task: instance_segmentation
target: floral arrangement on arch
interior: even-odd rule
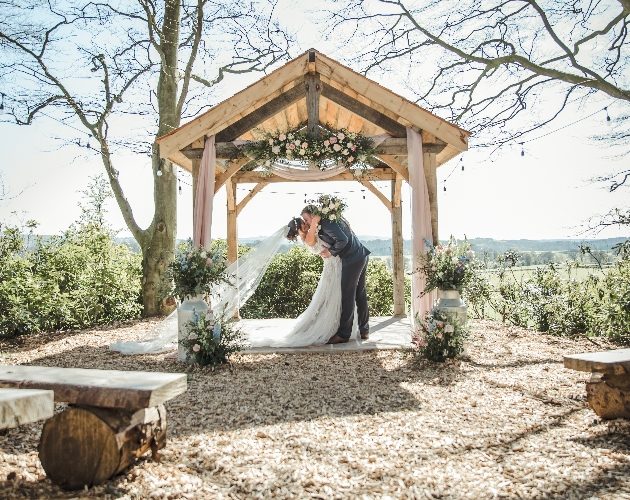
[[[186,325],[188,336],[179,341],[186,351],[186,359],[202,366],[213,366],[229,362],[229,357],[233,354],[242,350],[245,346],[243,332],[235,326],[235,323],[227,320],[222,316],[216,319],[210,310],[205,316],[199,316]]]
[[[435,307],[425,315],[424,320],[420,321],[421,332],[415,335],[413,341],[422,356],[432,361],[442,362],[449,358],[454,358],[461,354],[464,350],[464,341],[468,335],[468,332],[464,325],[459,322],[455,316]]]
[[[266,134],[262,140],[249,143],[245,148],[247,154],[265,168],[270,168],[274,162],[286,160],[315,164],[322,170],[342,165],[350,168],[363,165],[367,158],[375,152],[374,143],[372,139],[359,133],[350,132],[346,129],[333,129],[328,126],[328,130],[320,130],[320,137],[311,137],[304,131],[293,131],[270,134]]]
[[[193,247],[191,239],[179,245],[174,259],[168,268],[172,284],[171,294],[181,301],[196,296],[209,294],[213,286],[219,283],[230,281],[225,273],[226,265],[225,257],[218,251],[212,251],[201,248]]]
[[[308,207],[312,210],[315,215],[319,215],[321,219],[333,221],[336,221],[341,219],[343,215],[343,211],[347,208],[347,204],[342,198],[326,194],[322,194],[316,200],[308,200]]]
[[[461,293],[473,276],[476,263],[474,254],[468,241],[457,242],[452,236],[446,245],[440,245],[434,246],[425,239],[425,244],[428,248],[426,254],[420,256],[419,271],[426,275],[425,293],[435,289],[450,290],[456,290]]]

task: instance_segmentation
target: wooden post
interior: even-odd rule
[[[405,316],[405,299],[404,292],[405,288],[404,271],[403,239],[402,232],[402,206],[400,198],[400,194],[402,182],[402,177],[398,175],[396,180],[391,181],[392,201],[391,219],[392,223],[392,261],[393,283],[393,291],[394,307],[393,312],[394,316]]]
[[[438,212],[437,189],[436,160],[436,153],[424,153],[423,158],[425,175],[428,191],[431,215],[432,234],[434,246],[439,244],[438,227]]]
[[[319,137],[319,99],[321,92],[321,84],[319,74],[305,74],[306,92],[306,100],[308,120],[307,127],[307,132],[310,137]]]
[[[228,179],[225,183],[227,194],[227,258],[228,264],[234,263],[237,259],[237,216],[236,193],[236,188],[237,184],[232,181],[232,179]]]
[[[196,192],[200,167],[201,159],[194,158],[196,159],[192,159],[192,186],[193,218],[196,211],[195,212],[196,199]]]

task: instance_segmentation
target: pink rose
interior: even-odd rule
[[[291,144],[290,143],[288,147],[290,150],[294,150],[296,147],[296,145],[292,143]]]
[[[304,149],[308,148],[308,144],[307,142],[303,142],[301,145],[302,149]]]
[[[333,136],[331,136],[329,140],[330,144],[335,144],[337,141],[337,137]]]

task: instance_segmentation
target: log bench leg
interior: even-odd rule
[[[591,407],[597,415],[604,419],[626,418],[630,418],[630,374],[613,375],[593,373],[591,380],[586,383],[587,395],[587,399]]]
[[[83,406],[70,406],[64,411],[47,420],[43,428],[39,444],[39,458],[46,473],[53,482],[65,489],[77,489],[102,483],[125,469],[148,450],[152,451],[155,459],[158,451],[166,445],[166,412],[164,406],[160,406],[138,410],[128,410]]]

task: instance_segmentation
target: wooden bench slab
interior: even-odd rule
[[[630,349],[620,349],[616,350],[586,353],[564,356],[564,364],[565,368],[581,371],[603,373],[613,375],[620,375],[630,373]]]
[[[13,365],[0,365],[0,387],[39,389],[46,389],[54,391],[54,401],[108,408],[137,409],[157,406],[185,392],[187,388],[187,374],[134,371],[124,371]]]
[[[53,416],[54,408],[54,399],[53,391],[48,390],[26,389],[14,389],[0,389],[0,429],[16,427],[20,425],[37,421],[47,419]]]

